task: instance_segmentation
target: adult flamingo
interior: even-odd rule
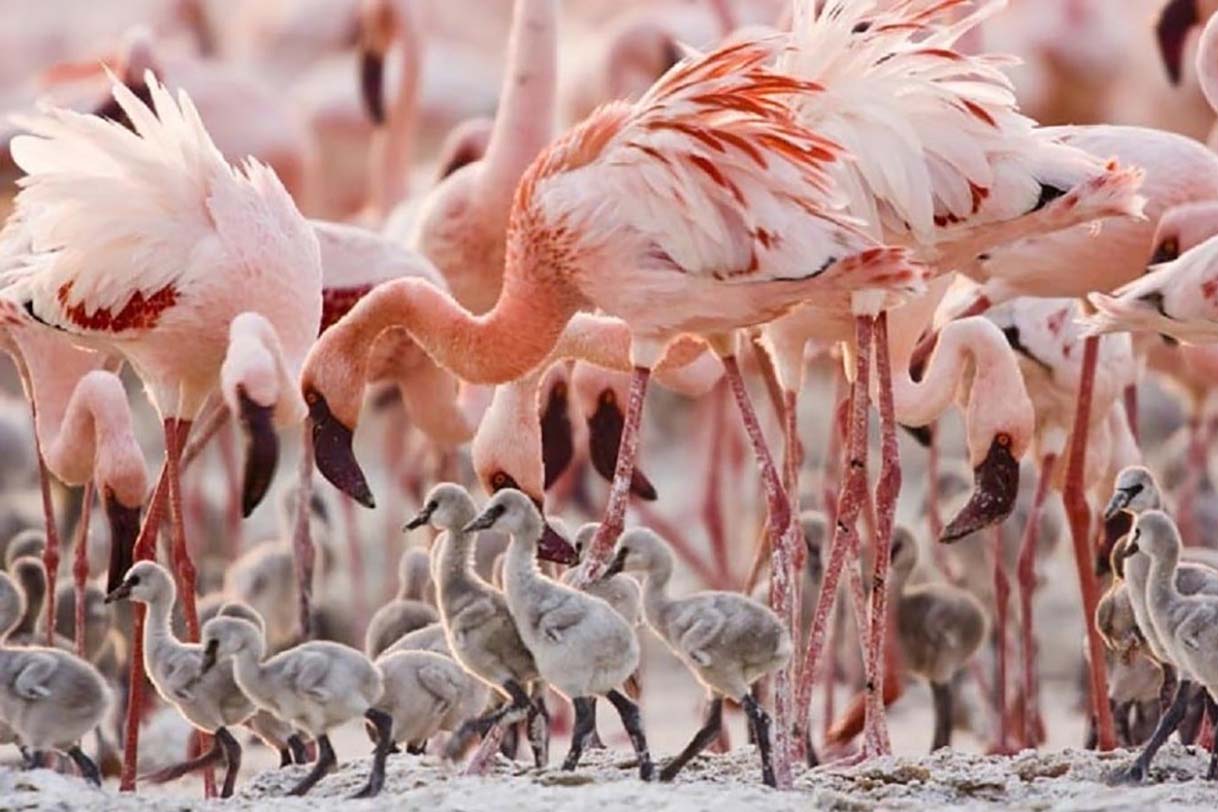
[[[1162,58],[1171,84],[1180,84],[1187,41],[1193,30],[1204,23],[1195,55],[1195,67],[1199,86],[1211,110],[1218,114],[1218,22],[1215,22],[1218,5],[1214,0],[1170,0],[1162,7],[1156,26],[1156,34]],[[1210,133],[1209,143],[1212,147],[1218,144],[1218,127]]]
[[[1022,535],[1017,575],[1020,595],[1022,682],[1025,730],[1018,732],[1025,745],[1035,744],[1034,725],[1037,715],[1037,684],[1032,599],[1036,584],[1035,563],[1041,512],[1073,429],[1076,403],[1082,383],[1084,335],[1081,326],[1075,322],[1080,310],[1076,300],[1021,298],[992,309],[987,316],[1001,328],[1012,349],[1018,354],[1023,377],[1035,408],[1036,424],[1034,451],[1039,471],[1035,498]],[[1115,336],[1100,343],[1092,392],[1092,406],[1086,428],[1089,450],[1082,478],[1087,491],[1098,485],[1102,493],[1107,486],[1111,455],[1126,446],[1112,441],[1114,415],[1123,415],[1122,394],[1136,381],[1136,365],[1130,340]],[[1000,746],[1007,746],[1006,736],[1000,734]],[[1120,459],[1118,468],[1132,461]]]
[[[198,639],[194,570],[186,543],[179,474],[182,450],[192,422],[221,380],[221,366],[230,348],[230,322],[248,310],[269,322],[279,345],[259,348],[282,356],[279,404],[250,403],[251,426],[266,426],[265,413],[272,409],[276,423],[301,418],[305,406],[287,384],[316,335],[321,313],[321,271],[316,237],[272,171],[252,160],[239,171],[227,164],[209,137],[190,98],[181,92],[177,100],[150,74],[145,75],[153,106],[141,102],[129,88],[116,83],[112,92],[135,132],[101,118],[52,109],[24,123],[31,134],[14,139],[13,156],[26,175],[16,202],[17,219],[11,225],[29,235],[31,247],[21,266],[7,275],[5,296],[20,303],[34,318],[72,338],[126,357],[142,379],[163,421],[166,451],[163,475],[174,529],[173,560],[180,583],[188,636]],[[253,393],[237,392],[243,412]]]
[[[882,249],[833,213],[837,199],[824,167],[842,155],[836,145],[793,123],[783,99],[817,92],[815,87],[760,67],[785,45],[782,37],[735,44],[678,64],[637,103],[609,105],[548,148],[526,173],[513,206],[503,290],[492,311],[478,318],[430,285],[411,281],[387,283],[374,290],[318,342],[307,361],[302,383],[314,424],[319,469],[341,489],[366,499],[367,485],[351,451],[351,431],[358,418],[360,393],[348,382],[366,379],[366,343],[387,327],[404,326],[440,362],[468,381],[506,382],[529,372],[550,353],[568,321],[581,308],[597,307],[630,325],[633,380],[608,515],[585,560],[589,576],[600,570],[621,528],[637,444],[643,397],[650,372],[673,337],[688,331],[710,337],[720,353],[765,473],[775,526],[787,531],[786,501],[736,365],[732,331],[779,316],[799,302],[827,291],[861,289],[920,290],[921,272],[905,264],[903,251]]]

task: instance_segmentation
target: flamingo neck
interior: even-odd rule
[[[1199,85],[1211,109],[1218,113],[1218,14],[1210,18],[1202,33],[1196,58]]]
[[[518,182],[527,168],[553,138],[557,80],[557,0],[516,0],[510,37],[507,68],[503,81],[500,104],[481,169],[479,198],[489,210],[508,211]]]
[[[386,126],[374,135],[369,166],[369,193],[374,213],[379,219],[387,216],[409,193],[410,162],[417,119],[418,98],[421,68],[421,44],[411,9],[413,3],[396,0],[393,13],[396,39],[401,54],[402,64],[397,90],[392,104],[387,112]]]

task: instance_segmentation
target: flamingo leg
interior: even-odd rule
[[[182,503],[180,466],[185,442],[190,430],[191,420],[167,419],[164,425],[169,485],[169,504],[173,535],[171,554],[172,565],[178,580],[188,641],[197,642],[199,638],[199,625],[196,604],[196,588],[197,572],[188,549],[185,530],[185,520]]]
[[[1207,453],[1204,420],[1199,407],[1189,419],[1188,467],[1186,476],[1181,486],[1177,503],[1178,523],[1181,536],[1185,545],[1197,545],[1203,543],[1197,516],[1197,503],[1205,474]]]
[[[576,577],[580,587],[598,574],[608,562],[617,539],[623,529],[633,473],[638,450],[642,414],[646,391],[651,372],[647,367],[636,366],[633,370],[627,406],[607,509],[603,520],[586,553],[582,568],[583,578]]]
[[[1090,541],[1090,510],[1087,504],[1084,483],[1085,459],[1092,398],[1098,357],[1099,337],[1091,336],[1085,340],[1079,391],[1063,496],[1070,527],[1081,593],[1090,659],[1090,696],[1097,724],[1098,748],[1103,751],[1112,750],[1116,746],[1113,720],[1108,701],[1105,649],[1094,620],[1100,592],[1095,578],[1093,546]]]
[[[54,507],[51,492],[51,478],[45,462],[37,429],[37,408],[31,398],[30,403],[31,414],[35,428],[34,433],[35,450],[38,459],[40,492],[45,524],[46,542],[43,553],[43,562],[47,587],[45,601],[46,621],[46,645],[53,646],[56,608],[57,574],[60,561],[60,541],[54,513]]]
[[[885,755],[891,752],[886,725],[883,695],[886,637],[888,585],[891,545],[897,500],[900,492],[901,477],[888,342],[887,313],[882,311],[875,320],[874,335],[876,370],[879,386],[879,409],[881,432],[881,466],[875,494],[877,512],[871,600],[870,633],[867,646],[866,721],[864,741],[870,739],[875,755]]]
[[[856,319],[857,371],[851,390],[847,462],[835,510],[835,528],[809,633],[797,697],[796,732],[797,740],[802,740],[807,729],[811,704],[811,693],[841,575],[847,564],[848,554],[857,541],[857,520],[868,495],[866,472],[872,323],[870,319]]]
[[[1002,549],[1001,531],[997,525],[991,529],[992,546],[994,558],[995,625],[993,634],[995,639],[995,672],[993,690],[993,700],[997,716],[997,741],[988,751],[993,754],[1010,754],[1014,752],[1010,744],[1007,705],[1007,626],[1010,585]]]
[[[367,582],[362,552],[362,547],[357,518],[355,514],[355,502],[343,493],[340,497],[347,539],[349,566],[352,586],[355,593],[354,600],[357,623],[357,628],[366,628],[369,617],[369,610],[367,596]]]
[[[81,512],[75,542],[73,567],[74,589],[74,649],[77,656],[83,658],[85,654],[85,594],[89,571],[87,550],[88,542],[88,534],[94,490],[92,481],[86,483],[83,490]]]
[[[306,423],[301,436],[301,458],[299,463],[296,508],[293,533],[293,550],[294,566],[297,579],[300,634],[301,641],[312,639],[311,599],[316,552],[310,534],[310,504],[312,492],[313,466],[312,427]]]
[[[702,516],[710,542],[719,576],[725,583],[728,579],[730,567],[727,554],[727,545],[721,496],[722,474],[725,456],[726,394],[722,385],[717,385],[710,396],[710,429],[708,467],[702,506]]]
[[[1040,523],[1057,456],[1051,453],[1045,455],[1042,459],[1032,507],[1025,525],[1018,558],[1017,577],[1020,594],[1020,608],[1023,711],[1023,730],[1019,732],[1022,737],[1024,746],[1035,747],[1037,743],[1037,721],[1039,710],[1037,678],[1035,663],[1035,640],[1033,632],[1033,608],[1032,603],[1035,587],[1035,561],[1039,536]]]
[[[225,526],[228,560],[233,561],[239,556],[242,545],[241,532],[243,518],[242,511],[242,482],[235,443],[234,431],[217,431],[217,442],[221,464],[228,487]]]
[[[759,420],[748,393],[735,355],[723,357],[725,373],[742,418],[760,470],[768,507],[768,530],[773,555],[770,570],[770,600],[772,608],[789,626],[792,615],[794,549],[800,532],[780,476],[769,451]],[[775,710],[775,738],[774,771],[780,786],[790,786],[790,739],[793,713],[792,702],[791,668],[789,664],[775,673],[774,682]]]

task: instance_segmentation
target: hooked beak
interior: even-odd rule
[[[1013,510],[1019,486],[1019,464],[1009,449],[1009,440],[1006,445],[996,436],[985,458],[974,470],[974,491],[969,501],[951,521],[944,530],[940,538],[942,543],[952,543],[983,529],[1002,522]]]
[[[628,552],[626,548],[619,548],[615,555],[598,580],[604,581],[623,572],[626,558]]]
[[[1180,257],[1180,245],[1178,239],[1170,237],[1160,242],[1151,258],[1147,272],[1149,273],[1152,267],[1174,261]]]
[[[274,407],[260,405],[248,397],[243,387],[239,387],[237,392],[240,410],[240,424],[245,437],[245,462],[242,501],[243,517],[248,518],[268,491],[276,470],[279,453],[279,441],[273,422]]]
[[[579,555],[573,546],[550,526],[546,524],[541,538],[538,543],[537,559],[552,562],[562,565],[571,566],[579,562]]]
[[[132,588],[128,582],[122,581],[115,587],[109,591],[102,601],[106,604],[110,604],[118,601],[127,599],[130,595]]]
[[[204,650],[200,670],[200,675],[207,673],[216,664],[219,640],[210,640]]]
[[[901,424],[901,426],[918,444],[924,448],[929,448],[933,442],[934,436],[933,428],[930,426],[909,426]]]
[[[103,501],[110,529],[110,558],[107,579],[107,590],[113,592],[121,584],[123,578],[134,562],[134,549],[140,530],[140,507],[129,508],[123,505],[115,498],[108,487],[103,493]]]
[[[592,465],[601,476],[608,481],[613,482],[624,423],[624,415],[611,391],[607,390],[598,397],[596,412],[588,418],[589,438],[589,454]],[[636,467],[632,474],[630,486],[631,493],[646,501],[657,500],[657,492],[647,477]]]
[[[412,518],[404,524],[403,531],[412,531],[429,523],[433,511],[426,506]]]
[[[384,75],[384,55],[365,47],[361,49],[359,67],[361,94],[365,109],[375,126],[384,126],[385,120],[384,97],[383,93]]]
[[[559,381],[550,391],[549,398],[540,418],[541,439],[544,468],[544,489],[548,490],[568,468],[574,456],[574,443],[573,432],[568,409],[568,390],[565,381]]]
[[[1103,512],[1103,517],[1106,522],[1114,519],[1118,514],[1123,513],[1132,500],[1133,494],[1127,489],[1117,489],[1114,492]]]
[[[488,529],[493,526],[506,509],[501,505],[491,505],[480,514],[462,528],[462,532],[466,533]]]
[[[1156,32],[1160,53],[1170,80],[1173,85],[1179,85],[1182,73],[1185,43],[1190,30],[1200,22],[1197,6],[1197,0],[1171,0],[1164,6],[1156,25]]]
[[[341,491],[365,507],[374,508],[375,502],[361,468],[355,458],[352,447],[353,431],[333,416],[324,397],[312,390],[308,398],[316,467],[328,481]]]

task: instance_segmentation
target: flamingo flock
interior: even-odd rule
[[[561,770],[576,771],[592,750],[628,742],[637,781],[685,781],[706,750],[729,749],[739,708],[766,787],[790,791],[805,770],[843,769],[904,750],[913,676],[929,683],[935,748],[951,747],[962,706],[990,756],[1061,744],[1061,712],[1047,697],[1046,649],[1065,649],[1081,671],[1088,748],[1142,748],[1110,780],[1142,783],[1170,735],[1218,750],[1218,662],[1210,644],[1218,614],[1217,493],[1208,470],[1218,318],[1218,155],[1202,140],[1218,107],[1218,8],[1205,0],[1167,0],[1150,22],[1138,3],[1069,1],[1058,32],[1034,23],[1056,0],[867,0],[674,0],[647,4],[513,0],[492,5],[396,0],[251,5],[235,16],[206,0],[177,0],[168,14],[91,22],[106,47],[91,52],[69,37],[24,49],[24,74],[0,63],[7,220],[0,234],[0,341],[26,403],[0,414],[31,447],[2,480],[38,486],[0,495],[20,533],[0,540],[0,743],[18,745],[25,766],[55,768],[128,791],[201,772],[207,797],[239,792],[242,725],[272,749],[297,796],[328,785],[352,728],[364,724],[374,748],[358,798],[377,796],[408,758],[437,759],[492,781],[526,737],[534,770],[549,771],[551,739],[569,742]],[[707,692],[687,733],[655,725],[650,674],[662,649]],[[1045,593],[1067,596],[1083,633],[1064,644],[1044,617]],[[175,723],[181,758],[154,752],[158,713]],[[265,501],[278,504],[278,538],[246,543],[266,522]],[[1157,92],[1170,100],[1162,117],[1125,101]],[[595,708],[603,697],[620,720],[602,740]],[[1116,70],[1113,48],[1154,67]],[[107,527],[90,527],[96,500]]]

